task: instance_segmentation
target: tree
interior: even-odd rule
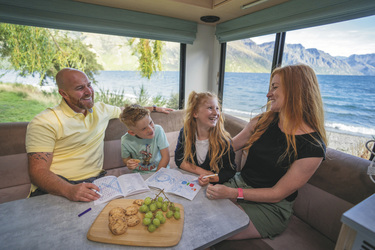
[[[97,71],[104,69],[101,65],[97,63],[95,54],[89,50],[90,47],[82,43],[79,39],[75,39],[68,36],[68,33],[64,33],[54,30],[36,27],[16,25],[2,23],[0,26],[0,55],[4,58],[9,60],[12,69],[18,71],[21,76],[40,74],[40,85],[44,84],[47,78],[54,78],[57,72],[61,69],[67,67],[75,68],[83,71],[94,81],[94,76]]]
[[[132,38],[129,42],[132,49],[132,55],[138,56],[139,60],[139,64],[138,69],[140,72],[142,77],[146,77],[150,79],[152,74],[157,70],[162,71],[162,65],[161,61],[163,44],[161,41],[155,40],[152,41],[148,39],[144,39]]]

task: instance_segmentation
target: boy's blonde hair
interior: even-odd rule
[[[203,104],[207,100],[213,98],[219,101],[217,96],[209,92],[196,93],[195,91],[192,91],[189,96],[188,100],[187,107],[184,119],[184,135],[185,139],[184,158],[185,161],[189,161],[195,165],[193,152],[192,151],[192,145],[195,144],[196,138],[197,125],[196,118],[194,118],[194,114],[198,111],[199,106]],[[209,141],[209,145],[210,169],[215,171],[217,174],[220,170],[218,166],[220,161],[224,154],[228,154],[230,160],[230,142],[231,138],[229,133],[224,129],[224,119],[221,113],[215,127],[210,129]],[[219,102],[219,108],[221,111],[221,106]]]
[[[120,119],[128,128],[133,127],[135,127],[137,122],[145,117],[145,116],[150,115],[150,111],[142,106],[137,104],[133,104],[126,106],[120,115]]]

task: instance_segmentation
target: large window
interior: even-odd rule
[[[17,38],[8,35],[10,45],[18,42],[26,44],[25,52],[16,55],[18,56],[32,58],[32,51],[36,51],[36,60],[46,61],[51,60],[50,64],[42,65],[29,60],[28,64],[35,63],[35,67],[46,68],[46,72],[38,70],[30,74],[31,69],[20,68],[18,64],[26,62],[12,58],[15,54],[6,53],[4,41],[0,42],[0,52],[4,55],[0,61],[0,122],[30,121],[35,115],[47,107],[56,105],[60,100],[55,83],[54,77],[57,71],[53,67],[54,63],[63,61],[73,55],[81,53],[78,59],[72,63],[73,59],[69,59],[70,66],[76,68],[82,63],[89,61],[91,71],[96,73],[88,76],[94,83],[96,101],[102,101],[113,105],[122,106],[126,103],[138,102],[142,105],[149,105],[154,104],[178,109],[179,93],[179,79],[180,43],[162,42],[161,70],[156,67],[149,80],[146,76],[142,76],[139,66],[141,61],[149,59],[142,57],[142,51],[136,49],[140,39],[135,39],[133,45],[129,45],[132,38],[117,36],[29,27],[27,26],[9,25],[5,28],[0,22],[3,37],[8,34],[15,35],[9,31],[19,32]],[[155,41],[147,40],[152,49]],[[44,73],[50,76],[41,81]],[[41,56],[42,53],[46,53],[50,50],[50,55]],[[58,57],[53,56],[62,51],[62,56]],[[38,47],[44,47],[43,51],[37,51]],[[71,48],[82,48],[81,50],[71,50]],[[39,33],[44,34],[41,38],[37,37]]]
[[[375,16],[311,28],[287,32],[283,54],[282,65],[288,65],[302,63],[309,65],[314,69],[318,76],[325,109],[325,125],[328,132],[329,147],[351,154],[367,158],[369,154],[365,148],[365,142],[375,136],[375,32],[373,28],[375,24]],[[261,107],[266,103],[266,94],[268,90],[268,86],[274,47],[275,35],[257,37],[227,43],[226,68],[224,86],[223,111],[248,120],[261,111]]]
[[[374,28],[375,22],[374,16],[343,22],[288,32],[286,33],[286,37],[283,58],[283,65],[303,63],[312,67],[317,74],[323,99],[325,111],[325,125],[328,132],[329,144],[328,146],[358,156],[364,155],[367,159],[367,152],[364,147],[365,142],[375,136],[375,32]]]
[[[267,102],[266,94],[267,94],[271,67],[274,50],[275,35],[268,35],[260,37],[235,41],[227,43],[227,48],[225,72],[223,98],[223,111],[247,120],[252,117],[261,112],[262,108]]]

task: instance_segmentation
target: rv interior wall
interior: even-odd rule
[[[185,101],[185,106],[186,104],[187,98],[191,91],[201,92],[206,91],[210,91],[216,94],[218,93],[218,85],[217,83],[218,79],[220,52],[220,45],[215,35],[215,27],[203,24],[199,24],[196,36],[196,39],[192,45],[188,44],[186,54],[186,78]]]

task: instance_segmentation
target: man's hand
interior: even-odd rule
[[[170,112],[174,111],[174,109],[161,107],[155,107],[155,111],[157,112],[169,114]]]
[[[100,195],[98,194],[94,191],[92,190],[95,190],[99,192],[100,190],[95,184],[89,183],[83,183],[79,184],[71,184],[68,190],[67,191],[66,196],[69,200],[76,201],[80,201],[87,202],[94,201],[100,198]]]
[[[28,153],[29,172],[32,183],[49,193],[55,195],[63,196],[70,200],[75,201],[92,201],[97,200],[100,196],[93,191],[92,189],[99,191],[99,188],[95,185],[91,183],[85,183],[74,185],[64,180],[58,176],[54,173],[50,171],[50,167],[52,160],[53,156],[53,152],[37,152],[33,153]]]

